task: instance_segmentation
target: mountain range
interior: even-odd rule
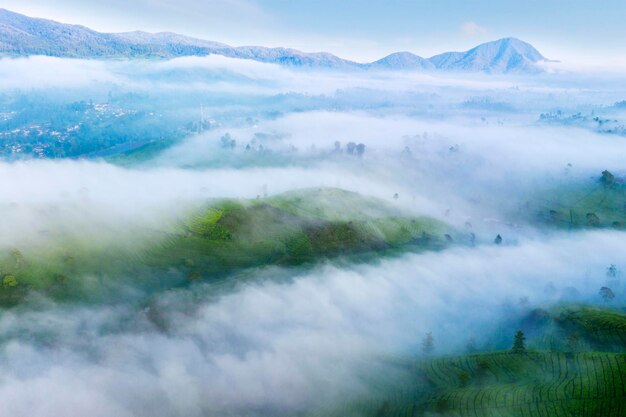
[[[121,33],[101,33],[83,26],[59,23],[51,20],[30,17],[0,8],[0,56],[17,57],[40,55],[69,58],[96,59],[163,58],[215,55],[297,67],[314,67],[319,68],[433,71],[503,73],[535,73],[543,71],[538,63],[549,61],[531,45],[516,38],[506,38],[482,44],[464,52],[447,52],[428,58],[423,58],[409,52],[397,52],[371,63],[359,63],[341,58],[326,52],[308,53],[293,49],[252,46],[233,47],[222,43],[193,38],[169,32],[149,33],[140,31]]]

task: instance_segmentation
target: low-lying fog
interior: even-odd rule
[[[366,391],[367,372],[380,371],[393,356],[416,354],[424,333],[433,332],[436,353],[460,352],[471,337],[481,346],[487,332],[498,330],[498,321],[518,308],[518,300],[527,296],[531,308],[568,297],[568,288],[578,288],[581,298],[591,298],[605,281],[604,266],[626,255],[623,233],[580,233],[575,239],[566,234],[506,247],[484,246],[384,260],[377,265],[341,269],[326,265],[305,273],[272,269],[258,272],[258,281],[219,298],[203,297],[203,286],[160,295],[151,307],[165,324],[157,329],[148,318],[150,311],[126,306],[77,307],[46,305],[33,310],[20,309],[3,313],[0,322],[2,337],[0,398],[9,416],[65,415],[122,416],[172,416],[235,415],[267,412],[272,415],[328,404]],[[293,279],[280,284],[269,277],[291,275]],[[555,291],[545,291],[551,282]]]
[[[324,263],[308,269],[270,267],[246,272],[241,285],[216,293],[209,283],[159,293],[139,304],[85,305],[37,299],[0,312],[0,403],[7,416],[137,416],[276,415],[308,409],[368,393],[367,376],[387,367],[391,359],[417,356],[424,333],[433,332],[437,354],[461,352],[470,337],[488,348],[507,348],[490,337],[519,307],[519,300],[527,296],[529,306],[548,307],[562,300],[599,302],[598,289],[606,283],[605,269],[612,264],[626,269],[626,235],[618,231],[571,231],[541,230],[514,215],[533,192],[596,181],[605,169],[620,177],[625,173],[626,137],[575,124],[541,122],[540,115],[548,112],[607,114],[621,122],[622,111],[611,106],[626,98],[626,83],[616,75],[547,74],[528,78],[398,73],[342,73],[291,69],[265,64],[211,57],[157,62],[105,62],[38,58],[0,61],[0,115],[14,118],[11,107],[17,96],[66,103],[82,100],[105,104],[111,95],[132,96],[137,109],[162,114],[161,124],[188,123],[168,149],[132,164],[97,158],[50,160],[19,158],[0,163],[0,246],[3,251],[40,244],[55,245],[41,231],[60,226],[93,240],[141,239],[135,230],[161,227],[194,205],[213,198],[253,198],[309,187],[336,187],[383,199],[413,214],[431,216],[459,228],[472,227],[479,238],[475,247],[453,246],[442,251],[383,258],[367,265]],[[492,244],[497,233],[505,238],[502,246]],[[351,150],[350,143],[365,145],[361,153]],[[133,276],[124,278],[132,288]]]

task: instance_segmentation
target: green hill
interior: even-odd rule
[[[553,187],[540,191],[528,197],[526,203],[519,209],[523,215],[533,222],[559,228],[614,228],[623,229],[626,225],[626,183],[617,180],[606,170],[600,178],[587,181]]]
[[[317,188],[288,193],[274,197],[249,200],[215,200],[190,210],[188,214],[177,219],[164,219],[160,230],[135,230],[132,242],[122,236],[99,244],[95,236],[72,237],[63,228],[47,231],[45,246],[11,248],[0,254],[0,269],[4,282],[0,287],[0,303],[6,305],[15,304],[34,289],[54,298],[106,297],[107,293],[118,294],[123,286],[152,292],[200,281],[218,281],[246,268],[274,265],[302,265],[339,257],[355,260],[371,260],[382,254],[408,250],[435,250],[445,247],[451,239],[443,235],[453,233],[445,224],[430,218],[412,216],[380,200],[337,189]]]
[[[536,308],[524,316],[518,326],[523,330],[527,337],[531,346],[540,349],[563,351],[601,351],[626,352],[626,312],[585,305],[565,305],[546,310]]]

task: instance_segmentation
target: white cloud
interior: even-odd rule
[[[488,30],[484,27],[480,25],[473,21],[464,22],[460,27],[460,28],[463,33],[468,36],[483,36],[487,34]]]

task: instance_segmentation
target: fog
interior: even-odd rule
[[[7,143],[0,166],[0,252],[4,255],[20,250],[34,263],[72,239],[92,251],[149,249],[162,236],[175,233],[181,218],[208,202],[224,199],[261,200],[294,190],[333,187],[377,198],[408,216],[427,216],[475,236],[471,245],[454,244],[439,251],[383,253],[364,262],[345,256],[299,266],[263,265],[229,273],[226,279],[162,289],[156,276],[150,292],[135,282],[134,270],[107,279],[117,282],[115,291],[133,293],[132,301],[120,295],[101,302],[59,300],[44,293],[30,292],[19,305],[0,309],[0,415],[15,416],[203,416],[294,415],[377,395],[370,382],[382,374],[390,379],[402,372],[393,361],[419,357],[422,337],[432,331],[437,355],[462,354],[469,338],[485,349],[508,349],[514,333],[511,323],[532,308],[549,308],[564,302],[601,303],[597,290],[606,284],[606,267],[626,268],[626,236],[620,230],[556,228],[534,221],[526,204],[540,205],[547,193],[597,185],[605,169],[622,182],[626,149],[623,130],[603,128],[563,117],[547,123],[540,115],[552,112],[607,117],[623,126],[625,116],[616,103],[626,99],[626,79],[614,73],[557,72],[529,77],[393,72],[301,70],[221,57],[187,58],[168,61],[106,62],[41,58],[0,60],[0,132]],[[70,143],[78,149],[91,140],[95,144],[82,154],[51,155]],[[117,141],[101,149],[97,133]],[[19,118],[31,102],[39,104],[25,120]],[[624,303],[623,287],[616,287],[616,304]],[[163,149],[141,148],[167,141]],[[365,145],[358,155],[349,143]],[[177,274],[175,264],[162,274]],[[96,280],[87,273],[77,279]],[[30,154],[20,141],[31,143]],[[493,244],[499,234],[503,244]]]
[[[528,241],[513,247],[478,247],[385,260],[376,265],[342,269],[328,265],[296,276],[287,282],[276,282],[269,278],[294,272],[271,270],[259,273],[259,281],[217,298],[201,297],[208,289],[201,287],[162,295],[154,303],[166,325],[158,332],[144,310],[121,306],[86,308],[45,306],[37,309],[4,313],[0,322],[3,338],[1,399],[10,415],[120,415],[187,416],[291,412],[342,399],[366,390],[367,373],[385,366],[385,358],[413,351],[424,333],[432,330],[438,353],[456,352],[472,336],[482,341],[482,333],[495,326],[492,319],[502,313],[502,300],[528,297],[533,306],[550,300],[543,290],[547,282],[554,282],[559,292],[568,286],[576,286],[587,296],[595,296],[596,288],[603,283],[605,265],[626,255],[623,233],[584,233],[576,239],[561,235],[542,242]]]

